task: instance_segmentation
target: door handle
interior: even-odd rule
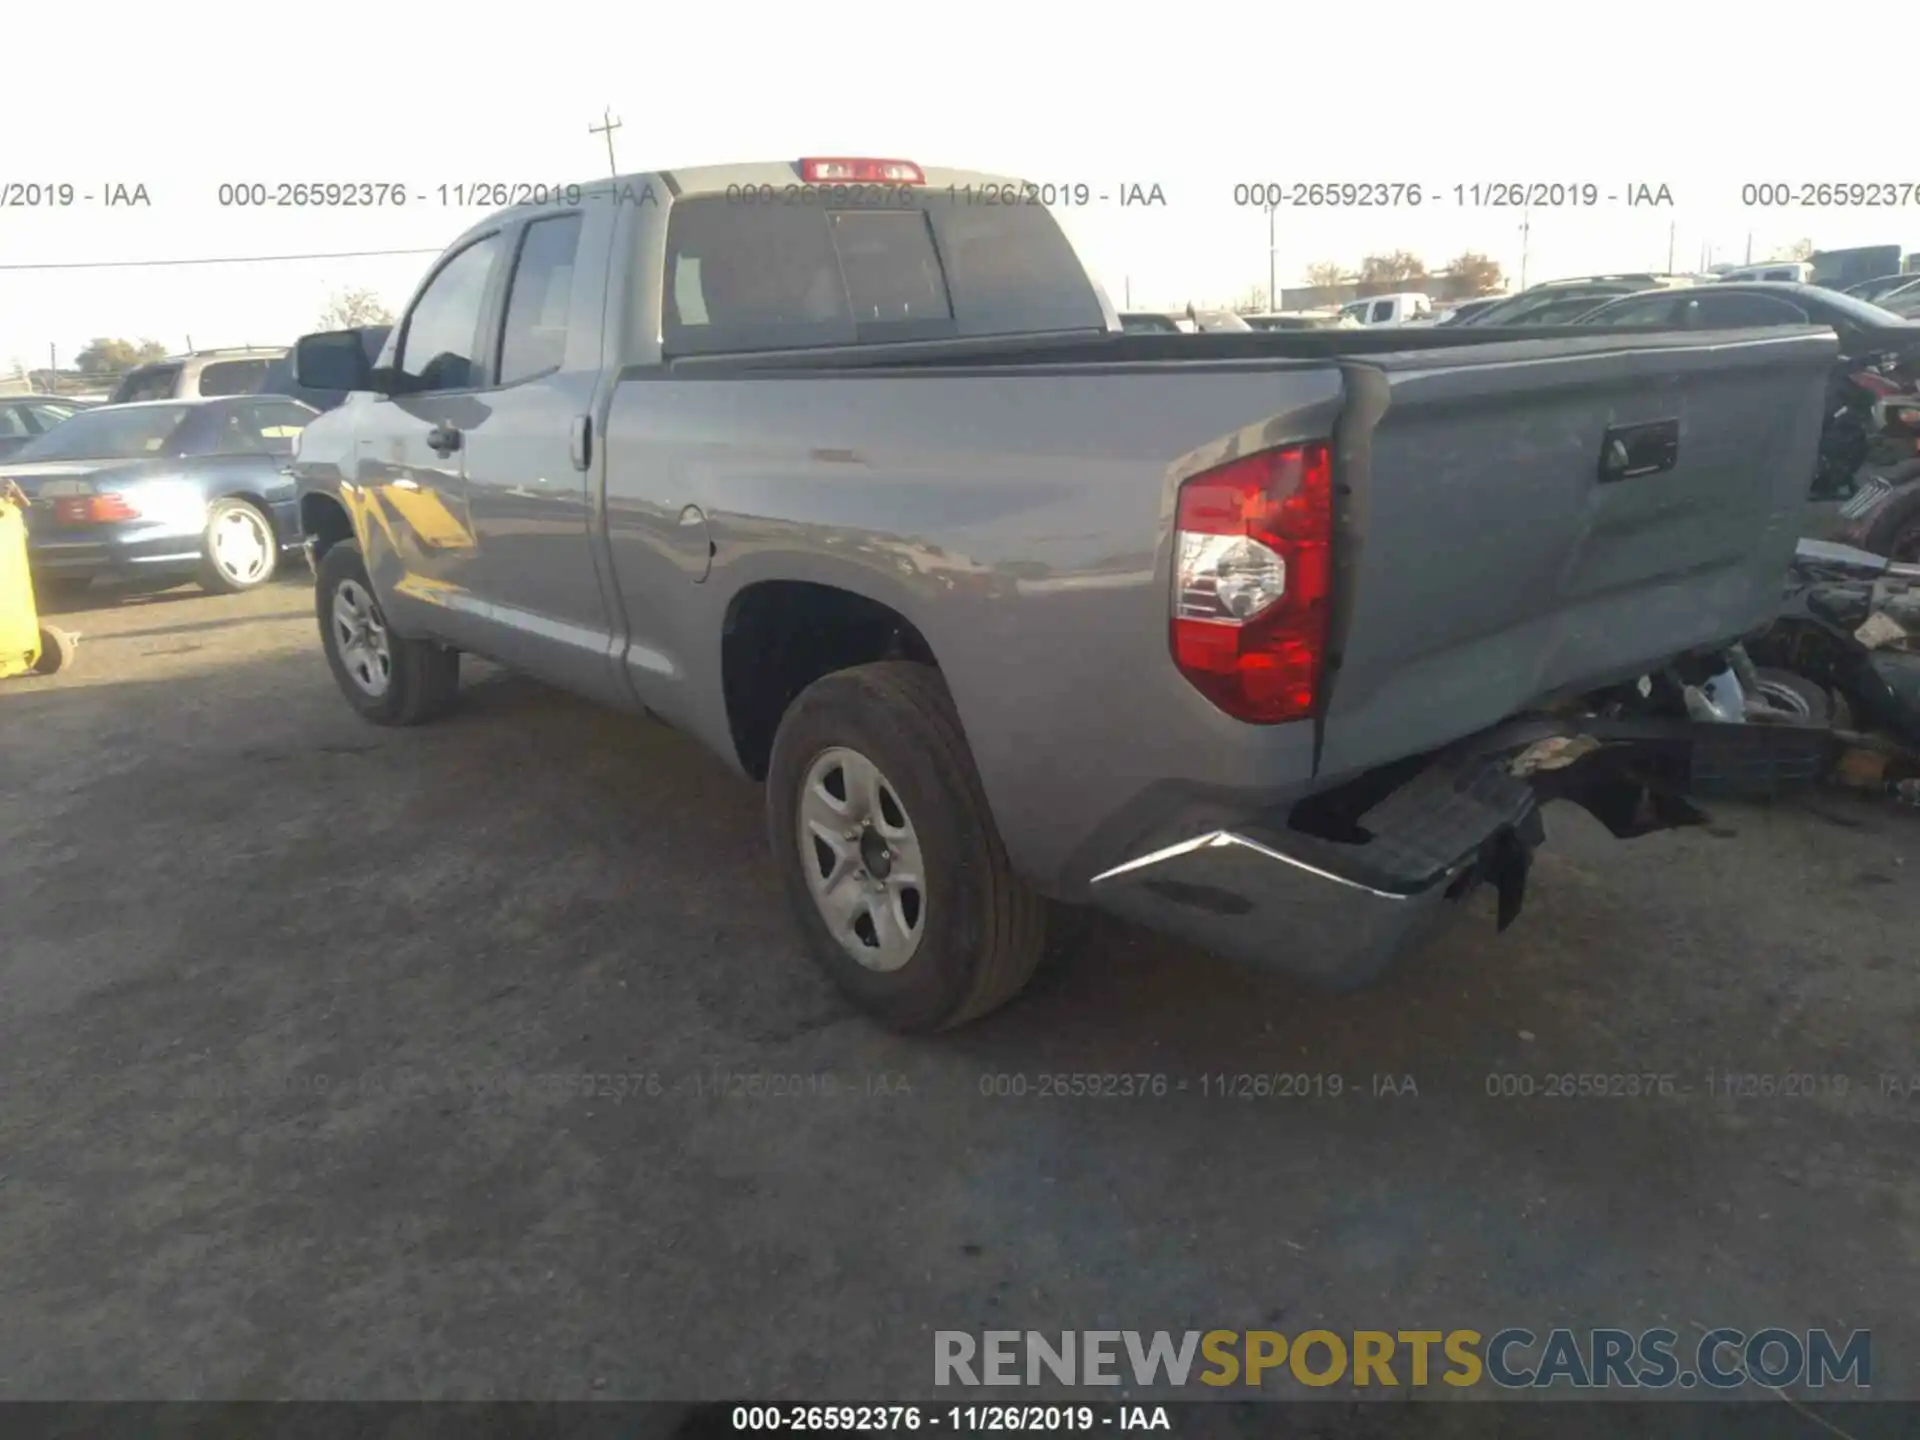
[[[1598,482],[1604,484],[1669,471],[1676,467],[1680,442],[1680,424],[1678,420],[1664,420],[1644,424],[1609,427],[1604,436],[1598,468]]]
[[[427,439],[428,447],[444,458],[462,447],[462,433],[459,428],[448,424],[437,424],[428,432]]]

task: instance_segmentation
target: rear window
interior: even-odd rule
[[[176,404],[130,408],[108,407],[80,413],[30,443],[12,457],[16,461],[91,459],[128,459],[179,454],[181,433],[196,407]]]
[[[267,377],[270,360],[257,359],[210,363],[203,367],[199,375],[198,394],[204,397],[220,397],[256,393]]]
[[[1100,300],[1055,222],[1042,206],[967,206],[930,193],[894,207],[833,208],[729,204],[722,196],[697,197],[675,203],[669,221],[664,334],[668,355],[785,349],[846,344],[1105,328]]]
[[[111,396],[112,403],[119,404],[175,398],[177,385],[181,374],[181,367],[177,364],[144,367],[129,372],[120,382]]]

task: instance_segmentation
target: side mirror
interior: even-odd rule
[[[372,366],[358,329],[310,334],[300,337],[294,348],[294,381],[303,388],[322,391],[367,391],[377,389]]]

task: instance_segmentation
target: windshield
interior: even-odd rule
[[[155,405],[132,407],[112,407],[80,412],[14,454],[15,462],[80,459],[128,459],[168,454],[193,407],[186,405]]]
[[[1839,292],[1819,292],[1819,298],[1824,307],[1862,327],[1904,326],[1910,324],[1903,317],[1876,304]]]
[[[1881,277],[1848,287],[1843,293],[1870,302],[1877,302],[1911,286],[1920,285],[1920,274],[1897,274]]]

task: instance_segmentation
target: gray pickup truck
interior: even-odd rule
[[[1519,906],[1546,799],[1575,799],[1624,837],[1700,817],[1685,801],[1694,740],[1677,697],[1779,606],[1837,342],[1823,329],[1640,335],[1540,329],[1130,335],[1033,192],[994,176],[841,158],[634,174],[497,214],[468,230],[433,267],[374,362],[351,331],[302,338],[298,382],[352,397],[305,429],[294,463],[326,657],[348,702],[376,724],[419,724],[449,709],[465,651],[684,729],[765,788],[770,844],[806,945],[856,1003],[896,1029],[936,1030],[991,1012],[1029,979],[1054,905],[1095,905],[1210,948],[1339,988],[1367,980],[1481,883],[1497,891],[1502,928]]]

